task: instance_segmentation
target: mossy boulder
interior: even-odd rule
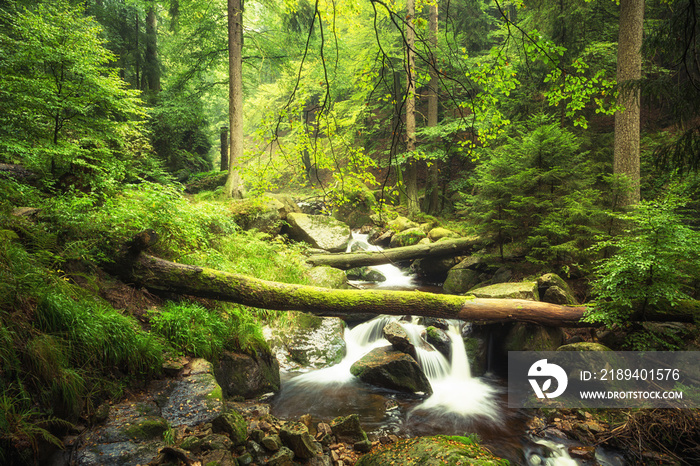
[[[578,342],[560,346],[556,351],[613,351],[605,345],[599,343],[591,342]]]
[[[382,333],[385,339],[389,341],[394,349],[408,354],[414,358],[417,358],[416,350],[403,326],[401,326],[398,322],[392,321],[383,327]]]
[[[563,330],[558,327],[551,327],[521,322],[519,322],[512,325],[505,338],[505,346],[506,351],[554,351],[562,345],[564,338]]]
[[[162,409],[162,416],[172,425],[182,425],[193,426],[211,421],[223,411],[223,395],[221,386],[218,384],[213,372],[212,364],[203,359],[193,359],[188,368],[190,374],[176,383],[165,404]]]
[[[445,330],[437,328],[433,326],[430,326],[426,328],[423,336],[424,340],[431,344],[434,348],[445,356],[449,361],[451,357],[452,342],[449,336]]]
[[[358,414],[350,414],[352,415],[338,417],[332,420],[329,425],[338,442],[348,443],[353,444],[357,442],[366,441],[368,438],[361,426]]]
[[[361,457],[355,466],[383,466],[392,464],[406,466],[452,466],[461,465],[484,466],[506,466],[508,462],[494,456],[489,450],[480,446],[467,437],[453,436],[436,436],[405,439],[380,448]]]
[[[431,241],[435,242],[440,240],[444,238],[459,238],[460,236],[459,234],[451,230],[444,228],[440,227],[436,227],[429,230],[428,235]]]
[[[388,228],[397,233],[408,229],[419,228],[419,224],[410,220],[405,217],[399,216],[387,223]]]
[[[213,431],[217,433],[222,432],[228,435],[234,446],[244,444],[247,438],[247,425],[245,419],[236,411],[232,409],[228,409],[218,417],[213,420],[212,425]]]
[[[138,420],[138,421],[126,427],[125,432],[126,436],[132,439],[142,441],[152,439],[158,439],[162,438],[164,432],[168,430],[169,428],[168,422],[162,417],[147,417]]]
[[[344,339],[345,323],[338,317],[320,317],[304,313],[297,317],[295,325],[281,329],[275,333],[285,351],[286,364],[291,362],[303,367],[321,368],[336,364],[342,360],[346,353],[346,344]]]
[[[565,305],[574,305],[578,304],[570,287],[562,278],[555,274],[551,273],[542,276],[537,279],[538,288],[543,302]]]
[[[233,200],[230,209],[237,224],[246,230],[254,229],[272,235],[277,235],[281,232],[288,214],[295,212],[300,212],[298,205],[290,198],[285,196],[270,194],[266,193],[258,197],[249,198],[238,200]]]
[[[341,220],[346,223],[352,228],[358,228],[373,223],[371,216],[374,214],[374,209],[376,205],[376,200],[374,195],[370,189],[362,182],[352,178],[348,183],[345,183],[342,195],[338,197],[333,215],[336,219]]]
[[[214,367],[216,377],[226,397],[242,397],[247,399],[262,395],[269,392],[277,392],[280,388],[280,374],[278,361],[268,348],[259,347],[255,354],[236,353],[229,351],[222,352]]]
[[[401,231],[393,235],[390,242],[390,247],[393,248],[397,247],[410,246],[418,244],[421,240],[427,238],[426,234],[421,228],[417,227],[416,228],[412,228]]]
[[[321,444],[315,441],[311,436],[306,426],[299,422],[289,422],[282,427],[279,434],[283,444],[293,451],[295,456],[301,459],[310,459],[322,453],[322,449]]]
[[[287,218],[288,229],[287,232],[290,237],[295,240],[305,242],[316,248],[323,249],[332,252],[345,252],[351,238],[351,231],[348,225],[332,217],[320,215],[311,215],[300,213],[288,213]]]
[[[405,353],[395,350],[390,347],[382,347],[374,349],[353,364],[350,369],[352,374],[364,382],[375,386],[408,393],[414,393],[421,392],[427,394],[432,394],[432,388],[427,378],[418,365],[415,359]]]
[[[367,266],[357,267],[347,270],[346,273],[347,278],[351,280],[357,280],[373,282],[381,282],[386,281],[386,277],[382,273],[377,270]]]
[[[185,185],[185,192],[192,194],[195,194],[204,191],[213,191],[219,187],[224,186],[228,175],[228,171],[210,171],[212,172],[199,173],[189,177]]]
[[[338,269],[328,266],[318,266],[310,269],[307,273],[313,285],[320,287],[334,289],[346,289],[350,288],[347,275],[343,270]]]
[[[447,277],[443,285],[443,291],[448,294],[463,294],[470,290],[480,282],[480,273],[474,270],[466,268],[453,268],[448,271]]]
[[[539,295],[537,282],[531,281],[518,282],[500,283],[480,288],[470,290],[469,294],[479,298],[496,298],[521,299],[535,301],[539,301]]]

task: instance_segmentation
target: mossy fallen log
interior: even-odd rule
[[[454,256],[470,252],[479,239],[478,237],[468,237],[455,239],[443,240],[433,243],[400,247],[379,251],[367,251],[348,253],[311,255],[306,261],[316,266],[324,265],[342,269],[350,269],[356,267],[378,265],[405,261],[428,257]]]
[[[266,281],[239,274],[228,273],[207,268],[175,263],[142,253],[133,259],[127,270],[131,281],[151,289],[239,303],[253,307],[275,310],[294,310],[333,315],[362,313],[398,315],[418,315],[481,322],[506,322],[521,321],[553,326],[576,326],[587,308],[580,306],[564,306],[526,300],[478,298],[410,291],[368,290],[339,290]]]

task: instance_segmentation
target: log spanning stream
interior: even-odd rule
[[[440,434],[457,435],[476,433],[495,455],[510,459],[512,464],[524,464],[546,466],[566,466],[579,464],[570,458],[566,449],[552,442],[543,441],[523,442],[526,414],[507,408],[504,382],[488,377],[472,377],[462,334],[469,329],[469,324],[451,320],[448,332],[451,342],[450,360],[422,339],[421,334],[425,329],[415,318],[410,322],[395,316],[380,316],[345,331],[346,357],[334,366],[302,373],[282,372],[282,388],[273,401],[273,414],[280,418],[291,418],[310,413],[315,422],[322,419],[327,421],[337,416],[358,413],[365,430],[381,435],[415,436]],[[359,381],[350,372],[351,365],[374,348],[391,344],[382,336],[382,328],[392,320],[400,323],[416,348],[418,363],[433,387],[433,395],[408,395],[372,387]],[[410,276],[392,265],[373,266],[388,279],[378,287],[392,289],[415,289],[417,285]]]

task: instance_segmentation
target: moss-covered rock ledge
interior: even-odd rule
[[[406,466],[420,465],[425,466],[455,466],[459,465],[490,466],[509,466],[509,461],[493,456],[486,448],[480,446],[467,437],[455,436],[434,436],[432,437],[423,437],[401,440],[395,443],[380,448],[360,458],[355,466],[383,466],[392,464]]]

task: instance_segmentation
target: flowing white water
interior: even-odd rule
[[[403,271],[392,264],[381,264],[383,265],[372,266],[369,268],[376,270],[386,277],[386,281],[381,283],[380,288],[413,288],[416,284],[413,276]],[[371,251],[382,251],[382,247],[372,245],[367,242],[368,234],[353,233],[352,238],[346,251],[350,253],[355,245],[359,245],[362,250]]]
[[[542,447],[537,450],[532,450],[527,452],[527,461],[530,466],[577,466],[578,464],[575,460],[571,458],[565,445],[560,444],[549,440],[541,439],[536,441],[533,443]]]

